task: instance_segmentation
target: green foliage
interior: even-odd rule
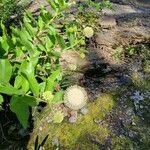
[[[27,2],[29,0],[25,0],[27,1],[24,3],[21,1],[18,2],[17,0],[0,0],[0,21],[3,21],[5,23],[11,22],[10,21],[13,17],[14,16],[20,15],[19,16],[23,13],[24,7],[24,6]]]
[[[3,97],[4,96],[0,95],[0,110],[2,110],[2,107],[1,106],[4,100],[3,101]]]
[[[84,3],[79,6],[79,8],[82,12],[84,10],[82,9],[89,8],[93,8],[97,10],[98,11],[104,9],[102,8],[107,8],[111,9],[112,8],[111,4],[109,0],[104,0],[101,2],[97,2],[90,0],[86,0]]]
[[[67,16],[71,15],[66,13],[65,16],[63,11],[71,5],[68,1],[62,0],[48,0],[48,4],[49,3],[53,13],[47,11],[44,7],[41,7],[39,16],[35,19],[32,14],[28,11],[24,13],[23,20],[21,24],[17,27],[11,26],[10,28],[11,32],[8,32],[5,23],[12,15],[16,13],[17,8],[20,8],[20,3],[14,0],[4,1],[0,1],[1,7],[0,19],[4,21],[1,22],[2,35],[0,37],[0,93],[5,100],[5,95],[10,95],[10,109],[14,112],[21,123],[23,127],[27,127],[29,114],[29,107],[33,107],[36,105],[29,105],[28,100],[29,96],[31,101],[37,103],[44,100],[42,96],[44,92],[50,91],[54,98],[48,102],[50,103],[63,102],[63,95],[64,93],[62,88],[56,89],[60,85],[64,75],[61,67],[59,62],[62,52],[71,49],[78,50],[84,58],[85,48],[85,36],[82,29],[88,24],[82,25],[81,21],[75,20],[68,20]],[[70,69],[74,70],[77,68],[73,65]],[[95,7],[91,2],[91,7]],[[5,16],[1,16],[1,14],[5,14]],[[22,111],[19,109],[22,108]]]
[[[11,98],[10,107],[11,111],[15,113],[16,114],[18,119],[25,129],[27,127],[28,123],[29,113],[30,115],[29,110],[29,106],[31,106],[32,107],[37,105],[36,100],[34,97],[28,96],[14,96]]]
[[[12,74],[12,67],[8,59],[0,59],[0,72],[1,76],[0,77],[0,81],[7,82],[9,82],[10,79]]]
[[[78,37],[82,34],[76,34],[80,31],[75,27],[73,30],[69,31],[68,26],[71,27],[70,28],[74,26],[73,24],[66,26],[64,23],[63,29],[65,27],[66,31],[60,32],[63,28],[58,26],[57,25],[58,20],[63,19],[63,10],[72,4],[66,2],[63,0],[56,1],[48,1],[53,10],[53,13],[48,12],[45,8],[41,7],[40,14],[36,20],[29,11],[24,14],[23,23],[18,27],[11,27],[11,34],[8,33],[4,25],[1,22],[1,26],[3,33],[0,39],[0,94],[5,94],[11,96],[10,105],[11,110],[14,112],[24,128],[27,127],[29,114],[29,106],[34,107],[38,102],[43,100],[42,96],[44,92],[50,91],[54,97],[52,103],[58,102],[62,101],[63,94],[63,90],[56,90],[56,88],[60,83],[62,79],[63,73],[59,62],[62,52],[69,49],[74,47],[79,46],[80,38]],[[55,50],[59,47],[59,51]]]

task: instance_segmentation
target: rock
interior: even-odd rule
[[[52,144],[53,146],[57,146],[57,148],[60,144],[59,143],[59,139],[56,137],[55,136],[52,140]]]
[[[103,16],[99,21],[100,26],[103,28],[112,28],[116,26],[117,24],[116,19],[113,17],[107,16]]]
[[[71,117],[72,116],[77,117],[78,114],[77,111],[73,110],[70,112]]]
[[[60,62],[61,65],[64,70],[68,70],[72,69],[70,67],[71,65],[75,65],[77,66],[77,70],[78,68],[83,71],[86,70],[87,67],[90,63],[86,58],[82,59],[79,53],[75,51],[71,50],[67,50],[69,51],[66,51],[61,55]]]
[[[87,110],[89,109],[85,107],[80,110],[80,111],[83,115],[87,114],[89,110]]]
[[[73,116],[72,115],[69,119],[69,122],[72,123],[76,123],[77,121],[77,117]]]

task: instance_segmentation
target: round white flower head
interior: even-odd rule
[[[79,110],[80,109],[86,105],[87,101],[88,98],[87,93],[84,88],[81,87],[77,85],[73,85],[75,86],[72,86],[66,89],[68,90],[65,91],[64,100],[64,104],[71,109],[75,110]]]

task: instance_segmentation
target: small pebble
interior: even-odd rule
[[[71,116],[77,117],[78,113],[77,111],[72,110],[70,113]]]
[[[54,137],[52,140],[52,144],[53,146],[57,146],[58,148],[59,144],[59,141],[57,137]]]
[[[68,116],[68,109],[64,107],[62,111],[64,115],[64,117]]]
[[[85,107],[80,110],[80,111],[83,115],[87,114],[89,110],[87,109],[89,108],[85,108]]]
[[[72,115],[69,119],[69,122],[72,123],[76,123],[77,121],[77,117],[73,116]]]

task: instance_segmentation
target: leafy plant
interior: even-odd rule
[[[28,128],[28,119],[30,114],[29,109],[30,107],[34,107],[39,104],[40,101],[43,101],[49,104],[60,103],[63,101],[64,92],[60,85],[64,77],[64,73],[59,63],[62,52],[69,50],[78,50],[82,57],[84,57],[85,49],[85,33],[83,33],[83,29],[88,26],[85,23],[85,25],[81,22],[75,19],[68,21],[69,14],[66,11],[64,16],[64,11],[73,4],[69,2],[64,0],[47,0],[51,8],[51,12],[47,11],[44,7],[41,6],[39,15],[37,18],[33,17],[32,13],[28,11],[24,13],[23,21],[18,27],[10,26],[11,32],[8,32],[4,24],[1,21],[2,36],[0,36],[0,74],[1,72],[0,81],[0,106],[5,100],[6,94],[10,99],[10,107],[11,111],[15,113],[18,119],[24,128]],[[71,70],[75,70],[77,66],[71,66]],[[94,34],[92,29],[90,38]],[[59,115],[58,119],[63,119]],[[44,94],[49,92],[50,94],[46,95]]]
[[[61,89],[57,90],[56,89],[62,79],[63,73],[59,61],[62,52],[78,45],[78,40],[76,34],[79,30],[70,31],[67,29],[61,33],[62,27],[57,27],[57,22],[63,17],[62,13],[66,8],[70,6],[70,3],[65,2],[65,0],[52,1],[48,1],[53,11],[53,13],[48,12],[45,8],[41,7],[40,14],[36,20],[29,11],[24,14],[23,22],[20,27],[11,27],[11,35],[8,34],[5,27],[1,22],[1,27],[3,31],[3,34],[0,38],[0,74],[1,72],[0,81],[0,95],[1,93],[0,101],[0,105],[5,99],[4,94],[10,96],[10,107],[11,111],[15,113],[18,119],[25,129],[28,125],[29,111],[29,107],[33,107],[37,105],[41,101],[46,100],[42,97],[44,93],[49,91],[54,97],[52,102],[55,103],[55,98],[57,102],[62,101],[63,92]],[[59,47],[59,51],[55,50]]]
[[[4,24],[5,22],[5,25],[9,26],[11,24],[16,21],[17,23],[20,17],[21,20],[21,17],[25,9],[24,10],[25,6],[29,3],[29,0],[0,0],[0,22],[1,20]]]

